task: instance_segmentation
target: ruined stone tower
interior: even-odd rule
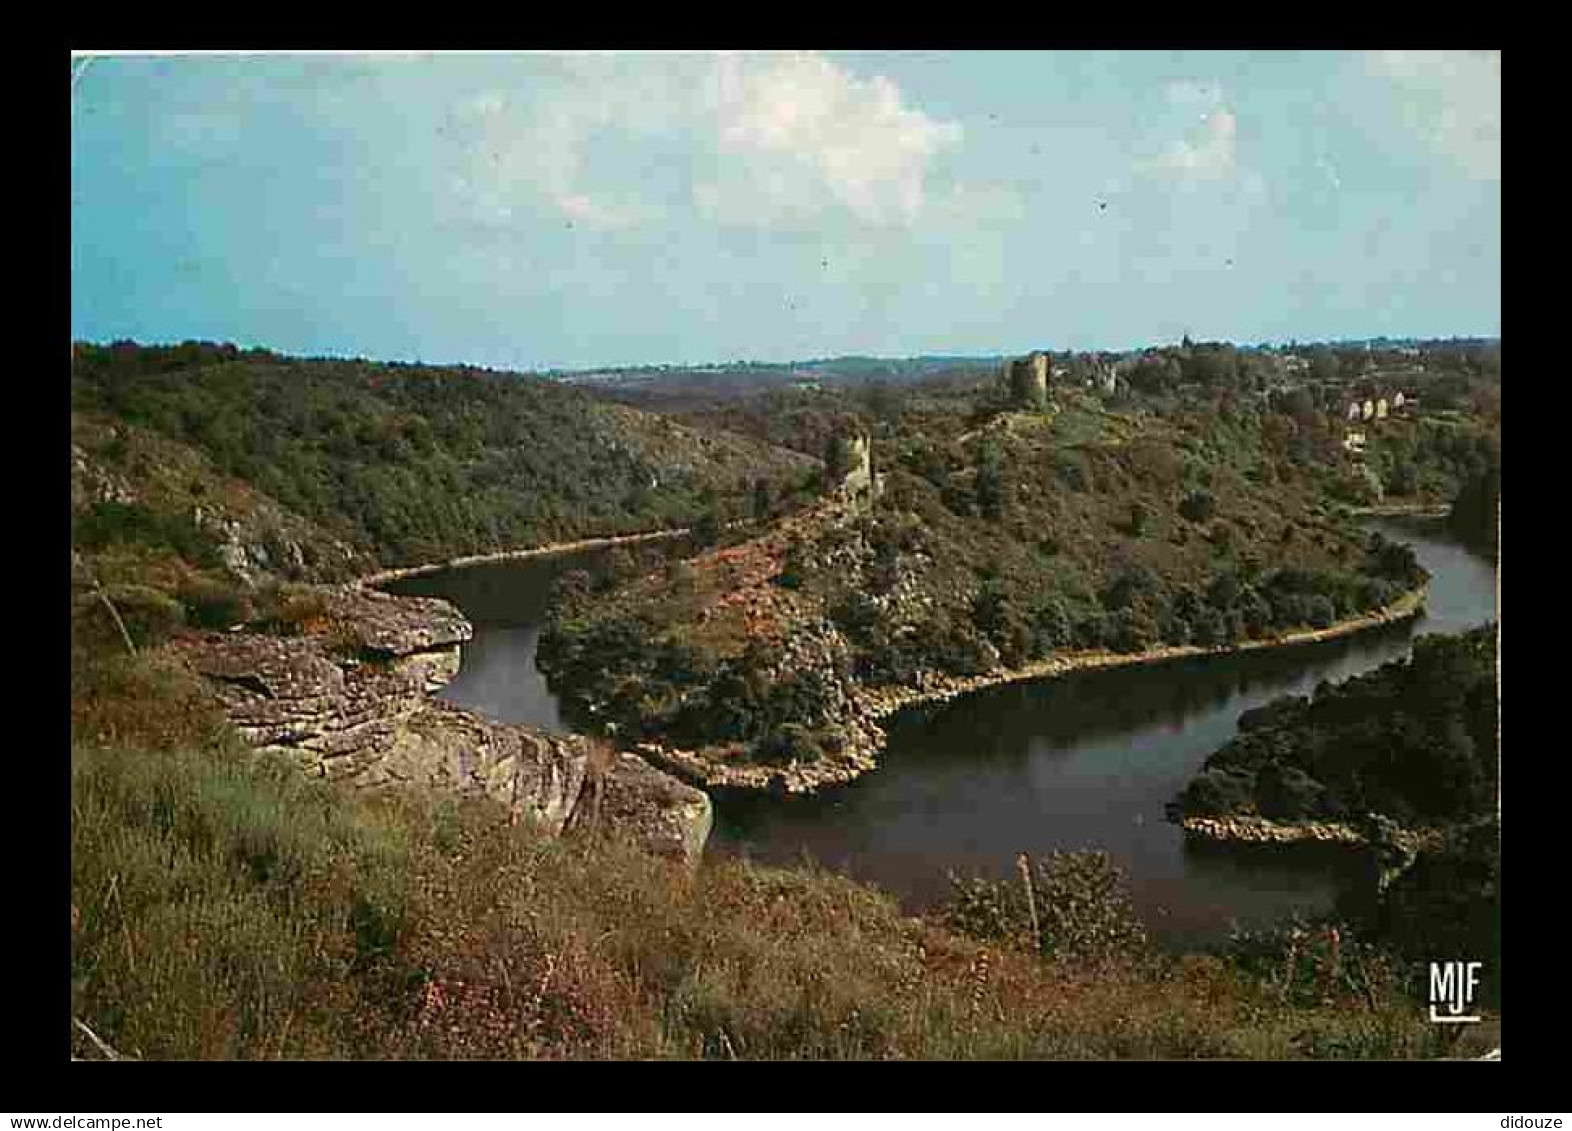
[[[1050,362],[1049,355],[1042,351],[1034,351],[1023,358],[1010,359],[1005,365],[1006,384],[1014,406],[1021,409],[1042,409],[1047,403]]]
[[[837,492],[846,500],[860,506],[870,507],[878,497],[882,485],[871,467],[871,440],[866,434],[857,434],[847,438],[846,447],[848,466]]]

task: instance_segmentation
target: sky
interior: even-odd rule
[[[1500,52],[905,52],[72,55],[72,339],[230,342],[293,354],[532,369],[929,354],[988,355],[1034,350],[1121,350],[1193,339],[1248,343],[1396,337],[1500,336]]]

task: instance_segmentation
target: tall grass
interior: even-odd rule
[[[218,753],[78,748],[73,755],[73,993],[75,1009],[96,1019],[96,1030],[123,1053],[139,1057],[264,1058],[272,1056],[356,1055],[373,1051],[355,1040],[346,1015],[359,1003],[354,968],[375,954],[375,924],[395,922],[402,907],[406,852],[397,827],[318,789],[289,768]]]
[[[154,725],[159,694],[180,703],[181,679],[140,656],[113,677],[148,694],[139,711],[83,704],[82,719],[119,718],[126,741],[78,740],[72,762],[73,1012],[117,1051],[138,1058],[711,1058],[722,1059],[1356,1057],[1434,1056],[1440,1049],[1420,1010],[1402,998],[1340,991],[1285,997],[1271,981],[1272,961],[1240,965],[1224,957],[1087,961],[904,916],[889,895],[817,868],[776,870],[733,859],[710,859],[695,873],[601,833],[550,840],[510,825],[502,807],[402,794],[361,796],[239,749],[219,731]],[[98,1056],[84,1038],[77,1055]]]

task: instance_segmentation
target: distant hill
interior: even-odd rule
[[[297,358],[203,342],[162,348],[120,343],[73,347],[72,410],[145,428],[200,451],[218,472],[246,483],[383,564],[398,565],[573,539],[691,524],[708,512],[723,520],[746,512],[761,478],[775,499],[799,486],[816,468],[816,460],[745,438],[692,428],[603,400],[539,377],[475,369]]]
[[[745,404],[758,408],[757,402],[785,394],[810,394],[827,391],[855,391],[902,387],[946,379],[972,382],[989,379],[999,371],[1002,357],[951,357],[931,356],[897,359],[852,356],[778,364],[745,362],[699,367],[642,367],[555,375],[558,381],[589,390],[598,398],[666,414],[685,414],[695,420],[721,406]],[[707,426],[714,423],[713,418],[700,422]]]

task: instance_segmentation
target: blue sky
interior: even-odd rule
[[[72,59],[72,336],[81,340],[226,340],[288,352],[530,368],[813,358],[840,355],[992,354],[1032,349],[1122,349],[1191,337],[1249,342],[1396,336],[1500,335],[1500,52],[1232,53],[1134,52],[672,53],[97,56]]]

